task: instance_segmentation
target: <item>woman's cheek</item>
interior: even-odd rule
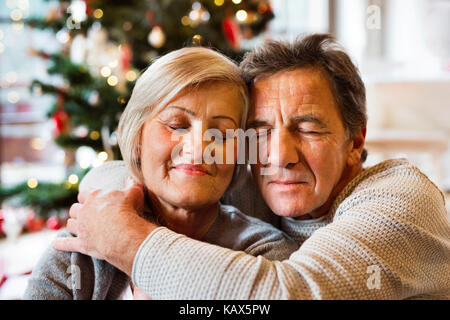
[[[177,143],[176,141],[171,141],[172,134],[163,128],[159,127],[156,123],[146,128],[147,130],[144,131],[141,160],[142,164],[142,170],[144,177],[144,181],[154,181],[166,177],[168,173],[168,166],[170,163],[172,155],[171,152]]]
[[[148,140],[149,149],[150,148],[153,155],[160,158],[161,157],[167,160],[171,158],[172,150],[179,144],[182,138],[180,135],[175,134],[172,132],[159,125],[155,125],[149,130],[148,135],[149,139]]]

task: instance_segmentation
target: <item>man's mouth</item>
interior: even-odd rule
[[[287,180],[276,180],[269,182],[269,184],[282,185],[282,186],[285,185],[287,186],[288,185],[305,184],[306,182],[299,181]]]
[[[296,189],[301,186],[304,185],[308,184],[307,183],[303,181],[287,180],[273,180],[268,183],[268,185],[273,187],[277,189],[275,190],[283,190],[287,191]]]

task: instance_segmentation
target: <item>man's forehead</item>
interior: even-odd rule
[[[252,94],[255,98],[265,98],[269,99],[276,98],[278,99],[283,96],[287,96],[312,95],[318,91],[325,89],[328,89],[328,83],[319,69],[315,68],[303,68],[299,69],[282,71],[272,75],[256,79],[253,83],[251,88]]]
[[[249,119],[270,117],[280,112],[285,117],[294,118],[300,115],[312,115],[323,120],[333,115],[336,110],[334,110],[335,102],[333,95],[329,86],[329,82],[320,69],[314,68],[307,68],[288,71],[280,72],[271,76],[261,78],[254,82],[251,89],[252,97],[252,107]]]

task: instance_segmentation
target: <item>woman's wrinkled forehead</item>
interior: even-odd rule
[[[227,115],[232,117],[235,122],[239,127],[243,117],[245,103],[245,98],[238,85],[229,82],[221,81],[206,81],[208,82],[193,84],[185,87],[170,101],[155,114],[152,119],[158,115],[174,113],[180,110],[184,110],[186,114],[193,116],[204,113],[213,117],[216,116]]]

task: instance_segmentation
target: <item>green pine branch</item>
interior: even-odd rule
[[[59,183],[40,182],[36,188],[30,188],[26,182],[20,183],[11,187],[6,187],[0,186],[0,204],[6,201],[11,205],[16,207],[23,206],[30,206],[39,216],[48,217],[51,210],[67,208],[77,201],[78,187],[78,183],[74,184],[71,184],[66,181]],[[76,172],[80,182],[89,169],[84,169]]]

